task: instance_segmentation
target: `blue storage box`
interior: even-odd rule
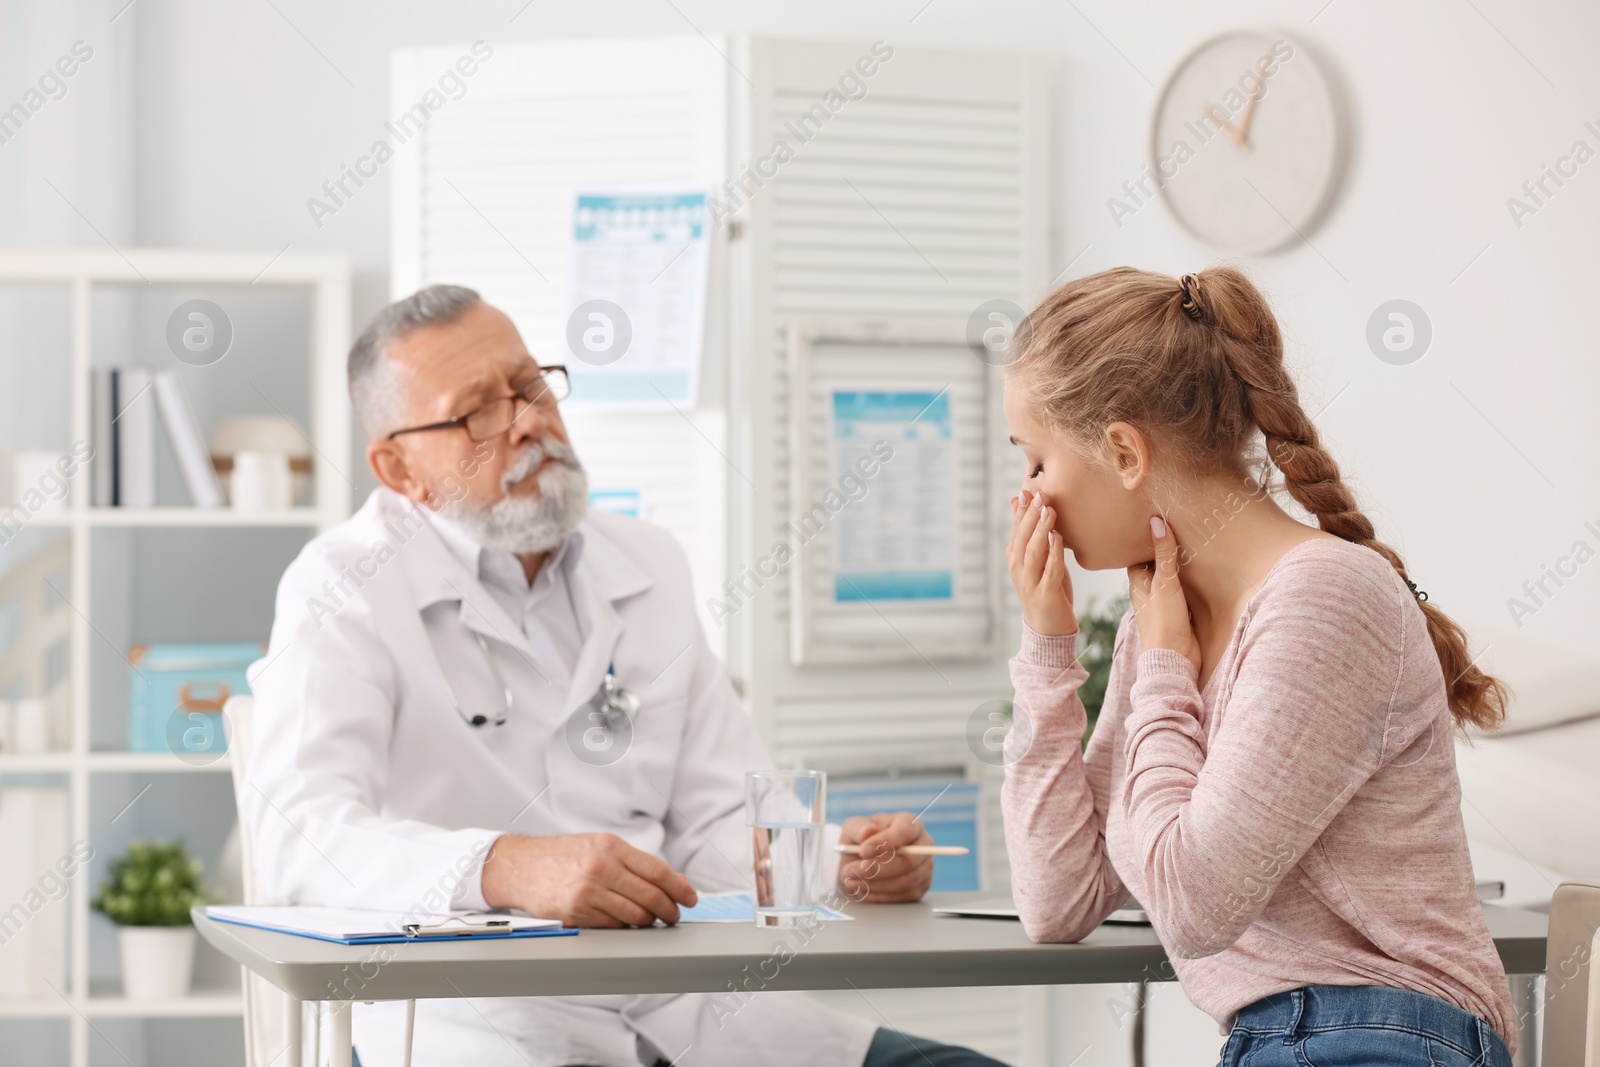
[[[249,693],[245,668],[263,655],[266,646],[256,643],[185,643],[140,645],[130,649],[128,750],[147,752],[173,752],[181,755],[225,751],[227,743],[220,712],[229,697]]]

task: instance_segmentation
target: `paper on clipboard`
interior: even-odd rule
[[[569,250],[559,350],[564,350],[573,390],[567,404],[584,407],[647,409],[694,405],[697,400],[707,301],[710,238],[705,188],[576,192],[567,236]]]

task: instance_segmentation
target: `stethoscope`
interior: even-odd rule
[[[597,692],[577,710],[590,722],[603,722],[607,732],[629,730],[641,704],[637,695],[617,682],[614,661],[609,664]],[[436,646],[433,651],[453,707],[464,722],[476,729],[491,724],[498,727],[506,723],[514,701],[513,693],[482,634],[473,629],[473,638],[501,691],[503,704],[495,716],[467,713],[438,656]],[[568,587],[567,594],[576,619],[576,607]],[[433,642],[425,624],[424,629],[431,647]]]

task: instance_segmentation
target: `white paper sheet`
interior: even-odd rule
[[[692,406],[696,403],[705,324],[710,241],[704,188],[639,191],[581,191],[576,194],[568,235],[569,251],[564,304],[556,350],[564,352],[574,390],[567,404],[588,407],[645,409]]]

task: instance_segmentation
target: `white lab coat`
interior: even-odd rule
[[[771,763],[696,619],[687,559],[668,533],[606,511],[590,513],[579,529],[571,586],[586,637],[566,693],[556,693],[537,668],[540,654],[411,502],[380,488],[351,519],[309,543],[281,579],[269,653],[251,668],[256,738],[243,810],[253,827],[259,876],[274,901],[403,911],[482,906],[479,879],[483,851],[499,835],[610,832],[667,861],[702,892],[748,888],[749,842],[743,816],[743,773]],[[800,993],[767,993],[740,999],[710,994],[430,1001],[418,1005],[416,1064],[631,1066],[640,1062],[636,1034],[683,1065],[818,1064],[859,1067],[876,1027],[829,1011]],[[566,739],[569,714],[590,698],[613,662],[618,680],[641,699],[630,748],[610,766],[580,759]],[[399,1030],[393,1010],[357,1006],[355,1035],[366,1067],[395,1062]],[[468,714],[502,709],[503,698],[473,633],[485,638],[517,699],[504,726],[469,727],[452,704],[451,684]],[[730,988],[752,988],[743,974],[729,974]],[[359,972],[344,982],[359,1001]]]

